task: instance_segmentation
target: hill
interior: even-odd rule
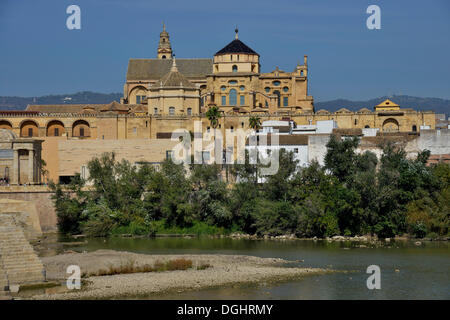
[[[49,104],[103,104],[115,101],[119,102],[123,94],[117,93],[112,93],[108,94],[87,91],[83,92],[79,92],[74,94],[50,95],[37,97],[16,97],[0,96],[0,110],[24,110],[28,104],[34,104],[38,105]]]
[[[373,110],[373,107],[386,99],[390,99],[401,106],[401,108],[411,108],[422,111],[428,110],[432,110],[436,113],[444,113],[448,115],[450,112],[450,100],[438,98],[426,98],[403,95],[395,95],[391,96],[385,96],[363,101],[355,101],[343,99],[339,99],[322,102],[315,102],[315,107],[316,111],[322,109],[332,112],[344,107],[352,111],[356,111],[364,107]]]
[[[344,99],[338,99],[329,101],[315,102],[315,110],[325,109],[332,112],[344,107],[352,111],[356,111],[364,107],[373,110],[373,107],[388,98],[399,104],[403,108],[412,108],[416,110],[432,110],[438,113],[450,114],[450,100],[438,98],[426,98],[403,95],[396,95],[392,96],[385,96],[367,100],[355,101]],[[121,93],[112,93],[108,94],[86,91],[73,94],[51,95],[36,97],[16,97],[0,96],[0,110],[24,110],[28,104],[105,104],[114,101],[120,101]]]

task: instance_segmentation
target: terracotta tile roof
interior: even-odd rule
[[[101,108],[105,106],[105,104],[62,104],[60,105],[28,105],[25,111],[34,111],[42,113],[79,113],[83,111],[83,109],[88,109],[92,108],[94,110],[98,112]]]
[[[172,59],[130,59],[129,61],[126,79],[129,80],[158,80],[168,73],[170,71],[172,64]],[[181,73],[188,78],[204,78],[207,74],[211,74],[213,70],[213,63],[212,59],[176,59],[177,67],[180,73]]]

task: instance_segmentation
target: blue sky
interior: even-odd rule
[[[267,0],[188,1],[184,0],[159,1],[145,0],[0,0],[0,95],[37,96],[51,94],[71,93],[87,90],[107,93],[122,92],[129,58],[155,58],[162,21],[166,23],[173,49],[179,58],[209,58],[234,38],[234,27],[239,26],[240,39],[261,55],[262,72],[269,72],[277,66],[283,70],[292,71],[298,61],[303,61],[303,55],[308,54],[310,94],[318,101],[340,98],[367,99],[383,95],[402,94],[426,97],[450,98],[450,0],[415,1],[313,0],[309,1]],[[81,30],[67,30],[66,25],[66,7],[75,3],[81,7]],[[381,30],[366,29],[367,8],[372,3],[381,7]]]

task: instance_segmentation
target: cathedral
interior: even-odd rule
[[[77,172],[82,172],[87,162],[101,151],[108,152],[114,151],[134,163],[163,161],[173,144],[170,139],[173,131],[184,128],[194,136],[200,136],[204,132],[209,132],[211,124],[205,114],[211,106],[217,106],[222,113],[217,128],[225,137],[225,130],[248,129],[251,117],[259,117],[262,122],[269,120],[281,120],[288,121],[298,128],[315,126],[319,121],[332,121],[339,130],[351,130],[373,129],[379,134],[419,135],[422,129],[436,129],[435,112],[403,108],[388,99],[371,109],[363,108],[357,111],[350,111],[344,107],[335,112],[314,109],[314,98],[308,94],[308,62],[305,54],[302,65],[297,64],[291,72],[281,70],[277,67],[270,73],[261,73],[260,54],[240,40],[237,28],[233,40],[215,53],[212,58],[181,59],[174,55],[169,35],[163,25],[155,58],[129,60],[121,101],[101,104],[28,105],[24,111],[0,111],[0,128],[11,131],[15,145],[17,149],[0,150],[0,178],[6,179],[6,171],[10,175],[9,180],[18,183],[39,183],[40,179],[31,179],[35,174],[30,168],[36,168],[36,155],[41,155],[46,164],[50,180],[61,181]],[[27,138],[41,140],[43,147],[21,147]]]
[[[213,104],[218,106],[224,113],[235,114],[301,112],[314,112],[313,98],[308,95],[308,73],[307,58],[305,54],[303,65],[297,65],[292,72],[286,72],[277,68],[269,73],[261,73],[260,55],[239,39],[237,28],[235,32],[235,39],[215,54],[213,58],[187,59],[176,59],[172,50],[169,35],[164,26],[161,32],[156,59],[133,59],[129,61],[122,103],[127,104],[148,104],[148,114],[185,115],[199,114],[205,112],[207,107]]]

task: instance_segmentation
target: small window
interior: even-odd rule
[[[299,153],[299,149],[298,148],[294,148],[294,153],[298,154]]]
[[[266,151],[267,155],[270,155],[271,153],[271,149],[267,149]]]
[[[226,89],[226,87],[225,86],[221,86],[221,91],[225,91]]]
[[[231,126],[230,129],[231,132],[234,132],[234,126]]]
[[[237,72],[238,68],[236,65],[233,65],[232,67],[232,71],[235,72]]]
[[[158,108],[154,108],[154,113],[155,115],[158,114]]]
[[[173,107],[169,107],[169,113],[170,115],[174,115],[175,113],[175,108]]]
[[[54,128],[54,136],[59,136],[59,128]]]
[[[202,156],[203,162],[209,162],[210,158],[210,152],[208,151],[202,151]]]
[[[209,134],[210,131],[210,127],[207,127],[207,131]]]
[[[187,114],[190,115],[192,115],[192,108],[188,108],[187,110]]]
[[[413,132],[417,132],[417,127],[418,126],[414,125],[413,124],[412,129]]]
[[[357,125],[358,122],[357,119],[354,119],[354,125]]]
[[[28,136],[31,137],[33,136],[33,129],[32,128],[28,128]]]
[[[283,86],[283,91],[286,92],[290,91],[289,90],[289,88],[285,86],[284,88]]]
[[[283,106],[288,106],[288,97],[283,97]]]
[[[241,125],[243,129],[244,127],[244,122],[241,122]]]
[[[268,93],[270,92],[270,88],[269,87],[265,87],[265,92]]]
[[[222,105],[226,105],[226,96],[222,96],[221,98],[222,102]]]
[[[282,83],[279,81],[273,81],[273,85],[278,86]]]
[[[246,90],[245,89],[245,86],[241,86],[238,88],[242,91]]]
[[[140,104],[140,103],[141,99],[140,101],[141,97],[142,96],[136,96],[136,104]]]
[[[172,159],[172,150],[166,150],[166,157],[167,161],[168,159]]]
[[[366,125],[365,128],[370,128],[370,126],[368,125]]]
[[[133,127],[133,133],[136,134],[137,132],[137,128],[135,127]]]
[[[302,77],[303,75],[304,77],[304,71],[302,69],[300,73]]]
[[[245,105],[245,97],[246,96],[242,95],[240,97],[240,103],[241,107],[243,105]]]
[[[80,137],[84,137],[84,128],[80,128]]]
[[[148,121],[145,121],[145,127],[148,127]]]
[[[166,59],[166,56],[164,55],[163,54],[162,59]]]
[[[227,82],[231,85],[236,85],[237,83],[237,81],[235,80],[231,80]]]

